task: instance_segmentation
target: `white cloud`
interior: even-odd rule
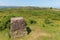
[[[0,2],[0,6],[4,6],[5,4],[5,2],[4,4],[1,0]]]

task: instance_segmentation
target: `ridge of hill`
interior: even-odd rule
[[[27,24],[27,28],[28,26],[31,30],[31,31],[28,35],[21,38],[16,39],[18,40],[22,39],[20,40],[60,40],[60,11],[55,11],[59,9],[50,8],[46,8],[34,7],[19,7],[13,8],[15,7],[11,8],[1,8],[0,11],[0,40],[10,40],[10,19],[13,17],[24,17],[25,20]]]

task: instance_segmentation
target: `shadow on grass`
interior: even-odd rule
[[[27,34],[30,34],[31,30],[29,27],[26,27]]]

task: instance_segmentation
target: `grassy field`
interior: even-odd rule
[[[21,38],[17,38],[17,40],[60,40],[60,11],[56,9],[44,8],[28,7],[24,7],[20,8],[6,8],[0,9],[0,40],[10,40],[10,34],[9,36],[10,26],[10,18],[15,17],[22,17],[20,16],[24,17],[25,20],[27,24],[27,28],[28,26],[31,30],[31,32],[27,35]]]

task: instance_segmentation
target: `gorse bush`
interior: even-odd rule
[[[3,30],[7,28],[7,25],[10,20],[9,17],[3,17],[3,19],[1,21],[0,26],[0,30]]]
[[[45,19],[44,22],[46,24],[51,24],[53,22],[48,19]]]
[[[0,31],[1,31],[7,28],[10,28],[10,18],[14,16],[10,15],[7,15],[9,16],[4,16],[1,20],[0,27]]]
[[[30,24],[35,24],[38,23],[34,20],[29,20]]]

